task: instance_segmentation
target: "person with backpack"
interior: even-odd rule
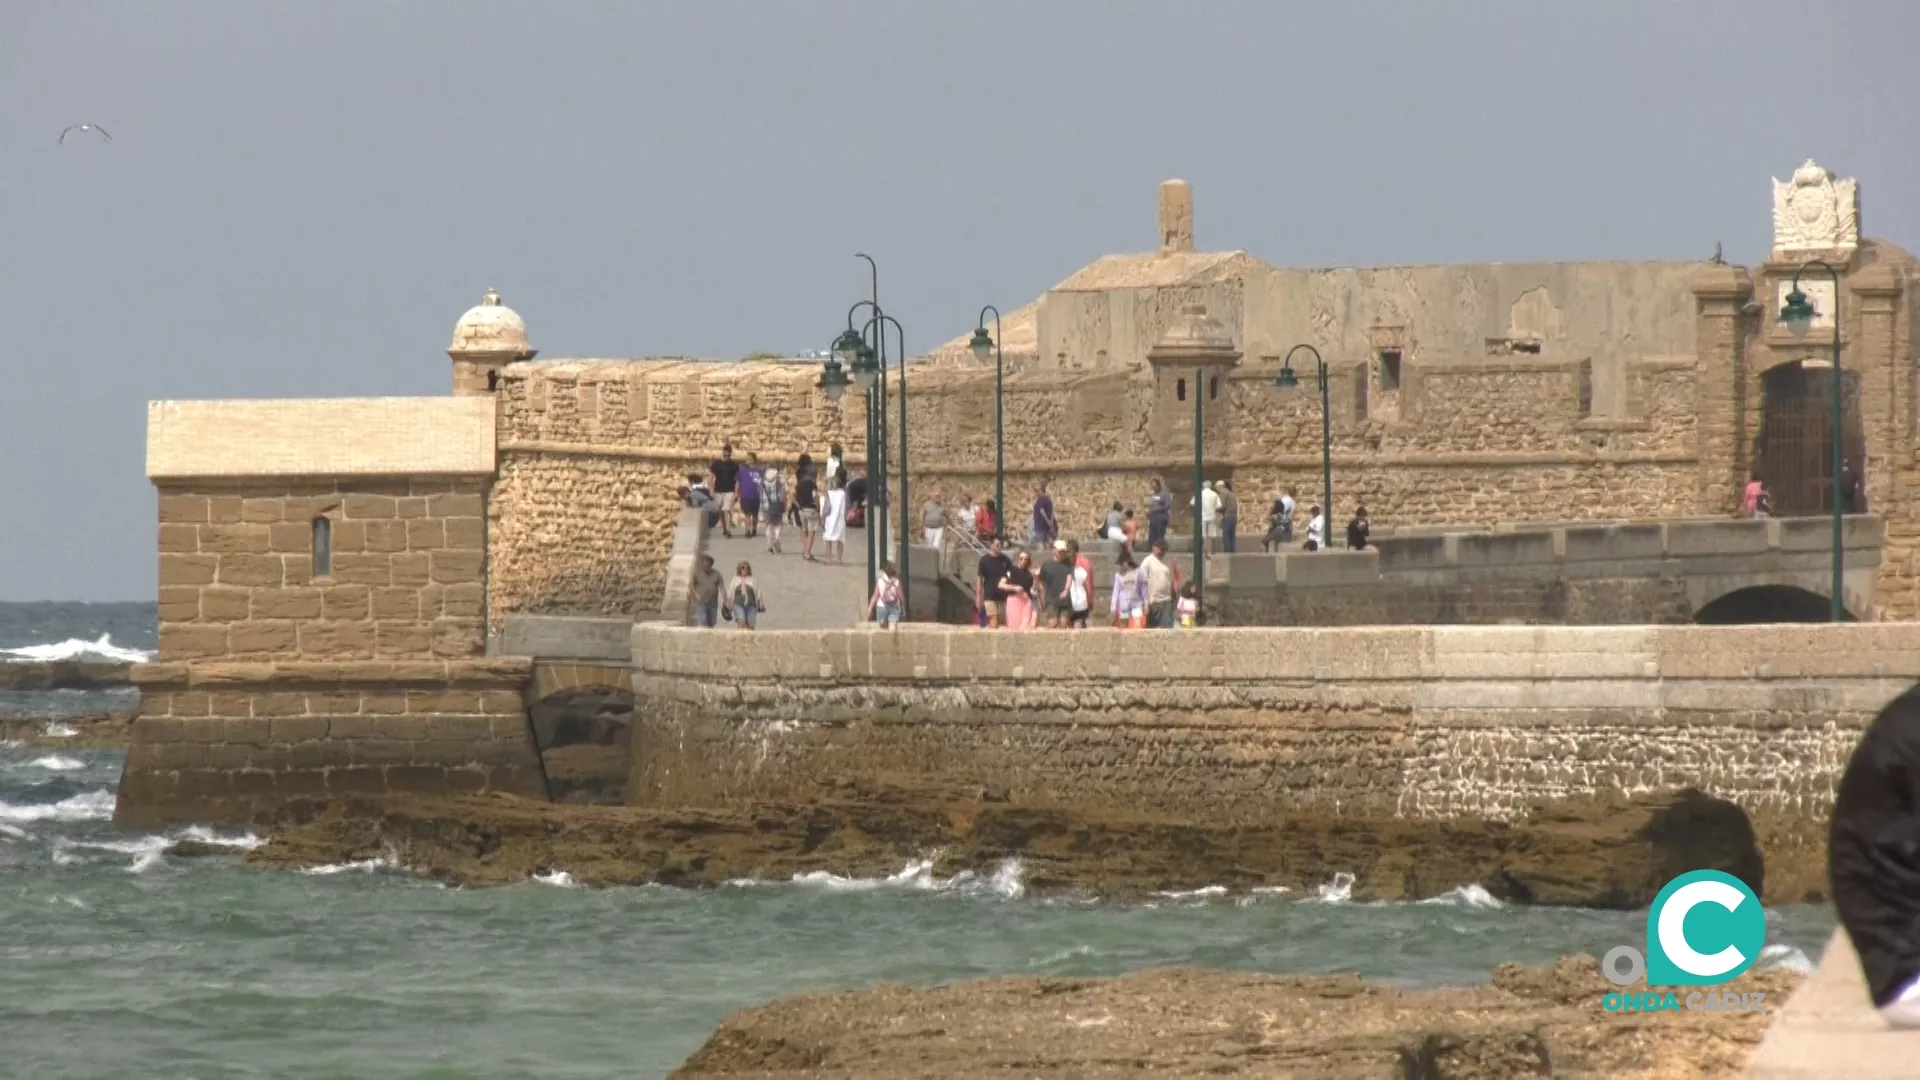
[[[1145,627],[1147,586],[1145,573],[1138,569],[1130,553],[1124,547],[1119,554],[1110,593],[1112,624],[1116,629],[1140,629]]]
[[[740,630],[754,630],[757,624],[757,615],[766,610],[763,600],[758,592],[750,564],[743,560],[736,568],[736,573],[728,587],[729,617]]]
[[[896,568],[890,560],[881,564],[875,590],[865,610],[864,618],[878,621],[884,629],[895,630],[902,618],[902,590]]]

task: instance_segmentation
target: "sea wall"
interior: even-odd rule
[[[1292,809],[1387,816],[1512,818],[1536,800],[1698,786],[1813,841],[1854,741],[1880,708],[1920,677],[1920,624],[1588,627],[1279,628],[1015,635],[935,628],[718,635],[656,624],[635,628],[635,756],[628,801],[642,805],[726,805],[758,799],[811,799],[852,777],[976,788],[994,800],[1148,811],[1214,824],[1263,822]]]
[[[535,798],[548,797],[541,762],[532,742],[523,697],[533,663],[525,658],[501,657],[482,660],[395,662],[164,663],[137,665],[131,675],[142,691],[119,791],[115,821],[126,827],[149,828],[181,823],[243,823],[261,811],[302,799],[503,791]]]

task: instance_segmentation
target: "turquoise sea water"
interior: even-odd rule
[[[1287,896],[1172,897],[1130,906],[1028,897],[1019,889],[1017,866],[985,867],[969,880],[941,882],[911,871],[890,882],[813,879],[695,891],[655,888],[587,890],[540,882],[492,890],[447,889],[373,866],[312,873],[244,869],[233,858],[189,859],[162,855],[168,836],[118,833],[108,821],[122,753],[0,746],[0,1075],[52,1080],[134,1077],[249,1078],[662,1077],[693,1051],[729,1011],[799,990],[945,981],[1003,974],[1108,975],[1169,963],[1281,972],[1351,971],[1410,987],[1485,982],[1494,965],[1643,942],[1644,914],[1489,907],[1460,896],[1425,904],[1366,905]],[[1824,907],[1772,912],[1770,961],[1796,963],[1815,953],[1833,923]]]

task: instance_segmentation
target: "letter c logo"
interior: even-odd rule
[[[1711,985],[1725,982],[1751,966],[1764,944],[1766,928],[1765,914],[1757,897],[1743,881],[1718,871],[1697,871],[1677,877],[1662,890],[1649,911],[1648,985]],[[1694,941],[1721,946],[1709,952],[1696,948]],[[1693,934],[1689,936],[1689,916],[1704,907],[1694,919]]]

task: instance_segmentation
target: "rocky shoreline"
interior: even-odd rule
[[[1618,989],[1605,982],[1593,957],[1575,955],[1546,968],[1501,964],[1489,986],[1418,991],[1388,988],[1347,975],[1264,975],[1192,969],[1161,969],[1102,979],[1003,978],[926,988],[887,985],[864,991],[801,994],[735,1013],[672,1075],[678,1080],[712,1077],[829,1077],[845,1080],[915,1077],[1282,1076],[1303,1080],[1702,1080],[1737,1077],[1777,1009],[1803,977],[1786,971],[1749,972],[1714,992],[1767,995],[1757,1011],[1608,1012],[1603,996]]]
[[[125,749],[129,743],[135,712],[130,709],[124,711],[52,718],[31,716],[0,716],[0,742],[15,742],[34,747],[73,749]]]
[[[388,858],[418,874],[461,885],[503,885],[559,870],[588,886],[659,884],[699,887],[740,879],[778,880],[818,869],[851,876],[893,875],[911,860],[931,859],[936,876],[986,869],[1017,857],[1028,891],[1128,898],[1158,891],[1218,886],[1235,892],[1257,888],[1310,892],[1342,873],[1354,876],[1353,899],[1417,900],[1476,884],[1505,902],[1606,908],[1643,907],[1672,876],[1690,869],[1721,868],[1762,888],[1762,863],[1750,823],[1734,805],[1693,792],[1545,806],[1519,822],[1357,819],[1301,814],[1258,826],[1208,827],[1150,817],[985,801],[977,793],[916,791],[861,784],[837,798],[806,805],[760,804],[737,808],[685,809],[560,805],[503,795],[295,803],[254,823],[270,842],[246,856],[253,865],[294,868]]]

